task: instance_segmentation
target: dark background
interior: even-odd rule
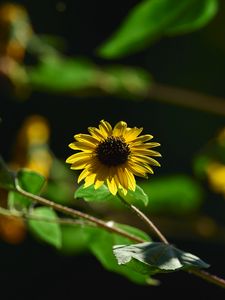
[[[161,150],[163,157],[162,168],[156,174],[161,175],[179,172],[192,173],[192,158],[206,142],[214,136],[224,125],[224,117],[165,104],[145,101],[141,103],[117,98],[104,97],[98,98],[73,98],[65,96],[59,96],[38,92],[33,93],[28,101],[19,102],[2,90],[1,95],[1,151],[5,159],[9,160],[16,133],[26,116],[30,114],[39,114],[48,118],[51,128],[51,148],[58,158],[64,159],[71,153],[67,146],[75,132],[85,131],[88,126],[95,126],[103,118],[113,123],[119,120],[126,120],[130,126],[144,126],[146,132],[152,133],[162,145]],[[225,291],[184,272],[156,276],[162,283],[161,287],[144,287],[136,285],[117,275],[108,272],[102,268],[95,258],[87,254],[73,257],[64,256],[47,246],[39,244],[29,237],[22,245],[13,246],[0,242],[0,291],[2,299],[55,299],[67,297],[71,299],[91,297],[105,298],[124,297],[156,297],[160,299],[164,297],[183,298],[187,296],[202,299],[223,299]],[[217,17],[205,28],[191,34],[174,38],[164,38],[146,50],[116,62],[142,67],[152,73],[156,81],[207,93],[225,98],[225,5],[221,0],[221,8]],[[50,34],[62,36],[67,42],[65,54],[75,56],[88,56],[101,65],[109,63],[96,56],[94,51],[118,26],[129,9],[139,2],[132,0],[120,1],[64,1],[66,8],[64,12],[57,11],[58,1],[13,1],[24,5],[28,11],[35,31],[41,34]],[[222,243],[211,243],[182,239],[173,239],[174,244],[196,254],[211,264],[211,272],[224,277],[224,257],[225,247]],[[224,225],[225,202],[209,192],[208,198],[218,200],[217,204],[205,204],[202,210],[211,211]]]

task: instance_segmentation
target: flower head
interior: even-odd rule
[[[106,182],[110,192],[114,195],[121,189],[125,195],[129,189],[130,190],[135,191],[136,183],[134,175],[146,178],[148,173],[154,174],[151,166],[161,166],[153,157],[161,157],[160,153],[151,149],[161,144],[154,142],[148,142],[154,137],[151,135],[143,135],[139,136],[143,129],[135,127],[131,128],[127,127],[126,122],[122,121],[118,122],[113,129],[107,121],[102,120],[100,123],[98,128],[93,127],[89,127],[88,130],[90,134],[78,134],[74,136],[75,141],[69,145],[70,148],[79,152],[72,155],[65,161],[71,164],[71,169],[76,170],[83,170],[78,178],[78,183],[85,179],[84,187],[87,187],[93,184],[96,190]]]

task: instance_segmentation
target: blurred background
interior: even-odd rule
[[[48,185],[44,192],[45,196],[57,202],[87,211],[107,220],[111,219],[146,230],[145,226],[122,207],[112,204],[88,204],[72,199],[76,187],[76,176],[63,161],[72,153],[68,147],[75,133],[86,132],[88,126],[96,126],[102,118],[113,124],[120,120],[126,121],[130,127],[143,126],[144,132],[152,134],[155,141],[160,142],[161,163],[162,167],[155,170],[155,174],[146,182],[138,181],[150,198],[148,207],[139,206],[149,214],[169,240],[178,247],[196,254],[211,265],[210,271],[224,278],[225,225],[224,221],[225,201],[225,2],[220,0],[218,10],[199,28],[184,31],[177,35],[164,34],[165,30],[153,36],[150,42],[139,49],[131,44],[124,53],[103,46],[120,26],[125,17],[140,1],[128,0],[118,3],[114,1],[68,1],[28,1],[0,2],[0,110],[1,154],[10,167],[15,170],[25,167],[41,173],[48,179]],[[0,216],[0,277],[3,299],[13,299],[18,296],[22,299],[50,299],[59,296],[77,297],[77,292],[87,296],[106,296],[103,287],[115,297],[122,293],[128,296],[164,296],[168,294],[179,297],[181,290],[187,289],[187,295],[194,286],[195,291],[204,294],[204,299],[222,299],[222,290],[183,272],[155,276],[162,282],[159,287],[137,285],[118,275],[105,270],[92,254],[86,251],[84,245],[77,242],[74,232],[65,229],[62,249],[58,250],[39,242],[28,232],[23,220]],[[1,189],[0,200],[3,207],[7,205],[7,193]]]

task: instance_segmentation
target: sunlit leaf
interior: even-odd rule
[[[40,218],[40,222],[39,220],[33,220],[31,218],[28,222],[29,227],[32,232],[40,239],[49,244],[56,247],[56,248],[60,248],[61,246],[61,232],[60,225],[53,221],[57,221],[57,214],[51,208],[45,207],[39,207],[37,208],[32,210],[32,216],[38,218]],[[43,220],[47,218],[47,221]],[[52,222],[48,222],[51,221],[52,219]]]
[[[99,50],[100,55],[106,58],[117,58],[135,52],[144,48],[157,39],[164,35],[171,34],[182,34],[185,32],[192,31],[202,27],[214,16],[217,10],[217,0],[146,0],[137,4],[129,13],[117,31]]]
[[[149,200],[148,196],[140,186],[136,185],[136,187],[135,191],[131,191],[130,189],[126,195],[123,195],[123,198],[128,202],[132,204],[133,203],[143,202],[146,207],[147,205]]]
[[[26,169],[22,169],[17,173],[16,178],[18,183],[20,187],[24,190],[33,194],[39,194],[45,183],[45,178],[41,175],[40,174],[30,170]],[[25,209],[31,205],[32,201],[26,197],[18,193],[19,192],[10,191],[8,198],[8,205],[10,209],[14,209],[21,210]]]
[[[173,246],[162,243],[151,242],[141,243],[141,244],[114,246],[113,251],[117,259],[119,265],[126,265],[131,268],[142,274],[151,274],[165,272],[171,272],[182,269],[191,269],[196,268],[200,269],[209,267],[210,266],[196,256],[190,253],[185,252],[178,249]]]

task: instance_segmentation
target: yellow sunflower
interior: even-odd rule
[[[154,137],[148,134],[139,136],[143,129],[135,127],[131,128],[127,127],[127,123],[123,121],[118,122],[113,128],[107,121],[102,120],[100,123],[98,128],[93,127],[89,127],[88,130],[90,134],[78,134],[74,135],[75,141],[69,145],[70,149],[81,151],[70,156],[65,162],[72,164],[70,169],[77,170],[83,169],[78,178],[78,183],[85,179],[84,188],[93,185],[96,190],[106,182],[110,192],[115,196],[120,189],[125,195],[129,189],[130,190],[135,191],[136,183],[134,175],[147,178],[148,173],[154,174],[151,165],[156,166],[161,166],[153,157],[161,157],[160,153],[151,149],[160,145],[159,143],[153,142],[148,142]]]

